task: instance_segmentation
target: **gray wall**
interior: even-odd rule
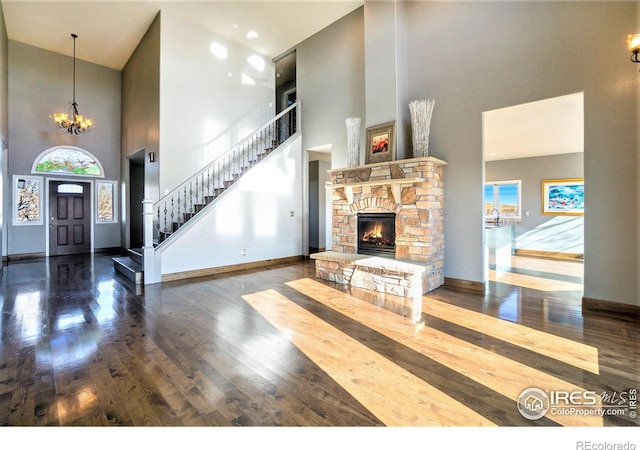
[[[637,217],[637,139],[636,126],[638,69],[631,64],[623,41],[627,33],[636,28],[638,3],[629,2],[406,2],[409,57],[409,90],[411,98],[434,98],[436,102],[431,129],[430,154],[449,162],[445,172],[446,205],[445,209],[446,277],[476,281],[483,281],[482,185],[483,181],[482,113],[489,110],[584,91],[585,107],[585,183],[589,206],[585,218],[585,297],[640,305],[637,286],[637,224],[635,220],[611,220],[611,211],[625,211],[625,217]]]
[[[8,43],[7,32],[2,9],[0,3],[0,144],[1,142],[0,151],[0,255],[6,256],[6,235],[4,217],[4,210],[7,174],[5,161],[8,138]]]
[[[0,3],[0,135],[5,144],[8,140],[8,37],[2,8]]]
[[[585,234],[585,297],[640,305],[640,287],[637,280],[640,247],[636,220],[617,220],[612,228],[611,210],[625,211],[625,217],[638,217],[638,149],[637,145],[638,69],[631,63],[624,42],[626,34],[636,29],[638,18],[638,2],[445,2],[412,1],[396,3],[396,16],[405,26],[395,28],[406,40],[406,58],[387,59],[389,64],[407,62],[407,75],[396,69],[398,83],[407,82],[407,99],[431,98],[436,101],[431,125],[430,154],[449,163],[445,171],[445,228],[446,250],[445,277],[484,283],[483,182],[482,113],[494,109],[580,92],[584,92],[585,124],[584,176],[589,204],[584,220]],[[298,45],[298,88],[303,107],[304,149],[326,144],[332,147],[332,168],[346,166],[346,136],[344,118],[364,115],[364,86],[375,86],[376,78],[364,80],[364,42],[367,54],[375,51],[375,40],[364,36],[374,27],[364,27],[363,9],[357,11]],[[367,17],[373,17],[390,7],[388,2],[366,1],[364,7]],[[382,42],[380,52],[390,53]],[[366,77],[376,77],[369,68]],[[395,92],[405,95],[401,85]],[[367,116],[365,123],[377,121]],[[388,109],[395,107],[390,99]]]
[[[90,152],[101,162],[107,180],[120,180],[120,71],[79,60],[76,61],[76,97],[80,113],[94,120],[93,130],[85,135],[72,135],[56,127],[51,118],[52,113],[67,110],[73,96],[72,72],[73,68],[72,58],[14,41],[9,41],[8,107],[11,112],[8,123],[9,134],[8,165],[8,176],[15,174],[30,175],[34,160],[42,152],[52,147],[63,145],[77,146]],[[46,252],[46,226],[10,226],[8,228],[8,255]],[[94,229],[94,245],[95,249],[120,247],[119,224],[95,224]],[[5,220],[10,222],[12,201],[5,211]],[[74,44],[69,36],[69,46]],[[77,44],[82,46],[80,37]]]
[[[126,159],[141,149],[146,149],[146,153],[155,152],[157,162],[161,156],[157,154],[159,147],[159,102],[160,80],[160,13],[159,13],[123,69],[122,74],[122,164],[125,168]],[[145,169],[148,189],[144,194],[155,200],[158,200],[157,169],[157,164],[147,165]]]
[[[122,153],[121,160],[123,185],[130,187],[131,176],[144,176],[144,197],[159,200],[159,166],[161,157],[159,153],[160,85],[160,12],[131,56],[122,71]],[[130,232],[139,235],[142,228],[142,221],[138,213],[141,209],[141,205],[129,205],[131,196],[127,195],[122,211],[128,211],[131,224],[122,223],[122,241],[128,248],[131,244]],[[129,172],[129,158],[143,148],[145,157],[141,167],[133,174]],[[150,162],[148,155],[155,152],[156,162]]]
[[[636,223],[637,230],[636,231],[637,240],[636,255],[636,266],[637,294],[637,298],[640,299],[640,225],[640,207],[637,208]],[[636,138],[637,154],[640,155],[640,99],[637,103],[636,112]],[[636,191],[637,199],[640,199],[640,157],[638,155],[636,169],[637,189]],[[635,31],[636,33],[640,31],[640,6],[636,12],[636,26]],[[640,83],[638,78],[636,78],[636,95],[639,100],[640,98]]]
[[[405,10],[399,2],[367,2],[364,10],[365,18],[365,75],[366,97],[366,128],[390,122],[395,122],[396,159],[410,158],[412,154],[409,123],[407,65],[408,54],[405,24]]]
[[[584,253],[584,236],[583,217],[553,216],[543,215],[541,203],[542,194],[541,181],[545,179],[576,178],[583,178],[584,155],[580,153],[556,155],[486,162],[485,167],[485,182],[496,181],[521,180],[521,198],[522,220],[514,225],[515,235],[515,249],[571,253]]]
[[[365,124],[364,45],[363,8],[360,8],[296,46],[297,58],[297,92],[302,108],[303,149],[309,149],[327,145],[332,147],[332,167],[338,168],[347,166],[347,141],[345,120],[349,117],[362,117]],[[363,125],[360,142],[364,142],[365,127]],[[361,162],[365,161],[362,153]]]

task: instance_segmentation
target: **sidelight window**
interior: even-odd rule
[[[43,221],[42,208],[42,178],[40,177],[13,175],[13,225],[42,225]]]
[[[96,203],[97,207],[96,216],[96,221],[99,223],[112,223],[117,222],[117,211],[116,207],[117,199],[117,185],[115,181],[96,181]]]

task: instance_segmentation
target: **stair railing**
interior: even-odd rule
[[[299,101],[286,109],[265,125],[219,156],[206,166],[163,197],[153,205],[153,211],[155,235],[152,239],[155,245],[160,245],[176,232],[205,207],[218,197],[252,167],[263,159],[298,131]]]

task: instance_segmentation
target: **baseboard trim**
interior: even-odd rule
[[[465,280],[446,277],[444,279],[444,287],[460,290],[469,291],[484,294],[485,290],[485,283],[481,282]]]
[[[584,262],[584,254],[543,251],[536,250],[516,249],[514,253],[516,256],[520,256],[541,258],[556,260],[569,261]]]
[[[296,256],[278,258],[231,265],[208,268],[169,274],[163,274],[161,277],[161,282],[165,282],[216,275],[239,271],[266,267],[281,264],[296,262],[298,262],[304,259],[304,255],[298,255]]]
[[[627,318],[630,316],[640,318],[640,306],[636,305],[622,303],[605,300],[582,297],[582,310],[583,316],[588,315],[605,314],[612,315],[621,315]]]
[[[94,249],[94,254],[103,254],[116,255],[125,254],[127,250],[120,247],[108,247],[106,248],[98,248]]]
[[[38,259],[44,258],[46,257],[46,253],[42,252],[43,253],[32,253],[16,254],[8,255],[7,258],[7,262],[16,261],[20,261]]]

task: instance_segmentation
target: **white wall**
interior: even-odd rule
[[[184,235],[176,236],[171,245],[161,251],[161,274],[168,274],[300,255],[304,254],[302,247],[302,200],[301,196],[303,177],[301,138],[298,137],[243,176],[236,187],[225,195],[213,209],[202,214],[201,218]],[[246,248],[246,255],[241,254]]]
[[[275,85],[274,66],[269,59],[263,56],[266,65],[262,73],[249,65],[246,58],[254,53],[246,48],[233,44],[206,30],[194,25],[164,10],[161,17],[160,98],[160,196],[164,195],[165,190],[174,188],[210,161],[264,124],[275,115]],[[218,41],[228,49],[228,58],[219,60],[210,52],[210,44]],[[243,73],[251,77],[256,83],[252,86],[242,84],[241,78]]]

